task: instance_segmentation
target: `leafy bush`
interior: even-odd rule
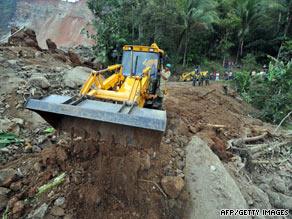
[[[288,62],[279,61],[273,57],[269,67],[269,73],[263,78],[259,75],[252,76],[251,78],[248,72],[240,72],[235,74],[234,84],[245,100],[251,103],[256,108],[262,111],[261,118],[267,122],[278,123],[292,110],[292,69],[291,67],[292,61]]]
[[[258,68],[256,60],[256,57],[252,54],[248,53],[250,54],[248,54],[242,59],[243,69],[246,71],[250,71],[257,70]]]

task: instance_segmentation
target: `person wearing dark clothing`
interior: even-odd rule
[[[205,77],[205,85],[208,86],[210,85],[209,81],[210,79],[210,75],[208,72],[207,75]]]
[[[197,80],[197,74],[196,72],[193,76],[193,86],[195,87]]]
[[[201,86],[203,86],[205,78],[204,75],[200,75],[199,80],[199,86],[203,85]]]

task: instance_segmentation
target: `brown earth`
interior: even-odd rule
[[[164,101],[164,108],[167,112],[167,129],[159,148],[135,148],[114,144],[110,141],[96,141],[77,136],[69,137],[64,133],[53,133],[47,134],[44,143],[39,144],[44,149],[39,153],[18,154],[16,159],[2,166],[0,170],[11,168],[23,172],[22,176],[12,176],[0,186],[9,188],[8,218],[26,218],[44,204],[48,206],[45,218],[61,218],[177,218],[185,218],[189,195],[185,186],[177,198],[173,198],[163,190],[161,183],[162,178],[166,176],[176,176],[184,178],[185,156],[185,147],[193,135],[197,135],[206,142],[222,161],[229,162],[234,155],[226,150],[227,140],[256,134],[256,128],[263,129],[272,129],[273,127],[254,118],[249,113],[257,113],[253,108],[241,99],[237,95],[230,87],[220,83],[211,82],[211,86],[193,87],[191,83],[177,82],[170,82],[168,86],[169,92]],[[43,58],[38,57],[28,58],[18,57],[19,52],[36,54],[37,49],[26,47],[1,47],[0,52],[10,59],[20,59],[26,65],[38,65],[42,68],[66,65],[61,61],[55,59],[54,54],[46,51],[43,52]],[[25,84],[10,91],[6,101],[12,107],[3,116],[14,117],[16,116],[28,121],[27,114],[21,117],[24,108],[16,109],[14,102],[18,101],[22,94],[20,91],[25,90]],[[44,193],[34,200],[39,187],[50,182],[61,173],[66,173],[65,182]],[[39,131],[35,132],[35,126],[30,122],[27,122],[22,135],[31,142],[42,134],[42,126],[38,127]],[[42,90],[42,94],[58,92],[70,92],[67,87],[59,87]],[[65,197],[65,202],[59,207],[54,205],[55,200]],[[55,81],[54,77],[48,77],[51,84]],[[0,70],[5,73],[5,69],[0,66]],[[70,63],[68,57],[66,62]]]
[[[164,105],[168,116],[168,129],[160,148],[156,151],[152,149],[139,149],[112,144],[111,142],[99,142],[79,137],[71,139],[63,135],[59,136],[59,143],[51,146],[40,153],[39,158],[25,159],[32,165],[27,165],[27,176],[17,181],[24,185],[11,196],[16,200],[22,200],[34,196],[38,187],[49,182],[62,172],[66,173],[66,181],[52,191],[56,194],[52,196],[47,192],[40,196],[37,203],[27,203],[22,216],[24,218],[35,208],[44,201],[49,204],[59,197],[65,197],[66,201],[63,207],[66,215],[70,215],[75,218],[183,218],[188,197],[188,193],[185,189],[176,200],[174,206],[169,207],[169,202],[174,199],[167,197],[160,191],[161,187],[160,182],[162,178],[166,173],[167,166],[170,166],[170,175],[175,175],[175,171],[178,170],[177,161],[181,146],[186,145],[190,137],[195,134],[204,135],[211,140],[211,148],[222,159],[227,161],[232,155],[226,152],[225,146],[228,139],[241,136],[242,130],[242,123],[239,118],[247,115],[252,108],[245,103],[239,103],[232,97],[223,95],[222,84],[213,84],[209,87],[193,88],[189,83],[169,83],[169,94],[165,99]],[[205,127],[208,123],[225,125],[229,128],[224,130],[215,128]],[[11,168],[20,166],[23,159],[6,166]],[[151,166],[146,165],[146,156],[150,156]],[[41,166],[37,175],[35,166]],[[208,92],[214,88],[214,92],[204,96]],[[15,215],[9,214],[9,218],[15,218]]]

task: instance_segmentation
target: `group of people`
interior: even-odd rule
[[[209,75],[208,71],[204,72],[199,72],[197,71],[196,73],[196,70],[193,78],[193,86],[196,86],[197,80],[198,82],[198,86],[203,86],[205,81],[205,85],[208,86],[210,85],[210,82],[209,82],[211,78],[210,77],[210,73]]]
[[[226,60],[224,67],[226,68],[230,68],[234,66],[234,62],[233,61],[229,61],[227,62]]]

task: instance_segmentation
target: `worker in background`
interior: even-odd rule
[[[206,77],[202,74],[200,74],[199,81],[199,86],[203,85],[201,86],[203,86],[205,78]]]
[[[210,75],[208,71],[205,77],[205,85],[208,86],[210,85],[209,81],[210,79]]]
[[[163,98],[165,94],[166,84],[171,75],[170,68],[172,67],[171,64],[166,64],[165,69],[162,70],[164,71],[159,71],[158,73],[160,76],[160,85],[158,94],[159,98],[163,99]]]
[[[193,76],[193,86],[195,87],[197,80],[197,74],[196,72]]]

